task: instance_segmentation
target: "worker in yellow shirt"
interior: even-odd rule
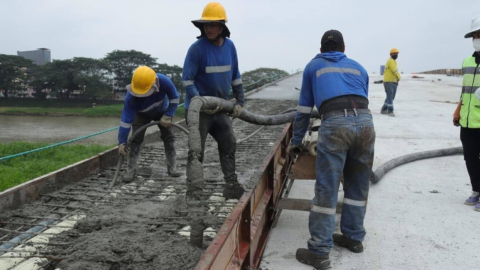
[[[396,60],[399,53],[398,49],[394,48],[390,52],[390,57],[385,65],[384,78],[383,82],[386,94],[386,98],[383,106],[381,110],[381,114],[386,114],[390,116],[395,116],[394,112],[393,101],[394,101],[398,85],[401,78],[400,73],[398,72]]]

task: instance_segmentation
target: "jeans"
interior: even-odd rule
[[[461,127],[460,137],[463,146],[464,158],[466,165],[470,178],[472,187],[472,191],[480,192],[480,138],[480,129],[474,129]]]
[[[308,241],[309,250],[319,255],[328,255],[333,245],[332,237],[335,227],[336,209],[340,179],[343,173],[344,179],[344,198],[340,224],[342,233],[347,237],[356,241],[363,241],[366,233],[363,226],[369,189],[369,183],[374,157],[375,132],[371,114],[362,114],[355,116],[336,116],[325,119],[319,129],[319,136],[317,144],[316,173],[315,196],[309,218],[309,228],[311,237]]]
[[[381,110],[383,112],[387,111],[388,113],[392,113],[394,110],[393,102],[395,98],[398,84],[393,82],[384,82],[384,86],[386,94],[386,98],[383,106]]]

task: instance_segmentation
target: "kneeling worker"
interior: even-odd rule
[[[131,84],[126,86],[127,92],[125,99],[118,136],[119,150],[119,154],[123,156],[127,156],[125,146],[131,128],[133,125],[132,135],[142,126],[151,122],[161,120],[160,125],[158,125],[161,134],[161,138],[164,143],[165,152],[168,174],[174,177],[178,177],[182,174],[176,171],[176,153],[174,145],[175,137],[171,129],[172,118],[175,112],[179,102],[179,94],[176,88],[172,82],[167,76],[155,72],[152,68],[145,66],[140,66],[134,72],[132,79]],[[141,143],[143,142],[146,130],[145,130],[132,141],[128,155],[127,168],[127,172],[124,178],[124,182],[133,182],[136,172],[135,168],[140,149]]]

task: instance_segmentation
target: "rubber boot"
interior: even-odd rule
[[[342,234],[333,233],[333,240],[335,244],[341,247],[344,247],[355,253],[359,253],[363,252],[364,248],[362,242],[356,241],[348,238]]]
[[[176,152],[174,151],[166,151],[165,156],[166,154],[166,159],[168,175],[172,177],[178,177],[182,175],[183,174],[177,171],[176,170]]]
[[[296,250],[296,259],[301,263],[313,266],[316,270],[330,269],[330,264],[329,255],[319,255],[314,253],[309,250],[304,248],[301,248]]]
[[[243,195],[245,191],[243,187],[239,184],[237,180],[237,176],[235,175],[234,177],[227,179],[225,179],[225,187],[223,193],[223,197],[228,200],[229,199],[240,199],[242,195]]]
[[[128,153],[127,167],[127,171],[125,175],[123,177],[123,182],[128,183],[132,182],[135,180],[136,176],[136,165],[140,151],[140,146],[142,145],[133,143],[132,144]]]

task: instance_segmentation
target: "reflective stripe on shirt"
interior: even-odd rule
[[[164,101],[164,99],[161,99],[163,100],[154,103],[147,108],[139,112],[144,113],[152,109],[161,105]]]
[[[232,86],[236,86],[239,85],[243,83],[241,78],[237,79],[232,81]]]
[[[174,104],[179,103],[180,99],[172,99],[168,102],[171,104]]]
[[[480,71],[475,72],[475,70],[478,68],[474,67],[465,67],[461,70],[463,71],[463,75],[469,74],[473,74],[472,75],[476,73],[478,73],[476,74],[480,73]]]
[[[462,93],[468,93],[466,94],[470,93],[470,94],[475,92],[476,90],[480,88],[479,86],[462,86]]]
[[[350,68],[337,68],[330,67],[326,68],[322,68],[322,69],[316,71],[316,76],[317,78],[327,73],[350,73],[356,75],[361,75],[361,72],[358,70]]]
[[[231,70],[231,65],[226,65],[224,66],[206,66],[206,73],[220,73],[227,72]]]
[[[186,87],[187,87],[194,84],[194,80],[188,80],[186,81],[182,81],[183,86]]]
[[[125,123],[121,121],[120,123],[120,127],[125,128],[131,128],[132,124],[130,123]]]

